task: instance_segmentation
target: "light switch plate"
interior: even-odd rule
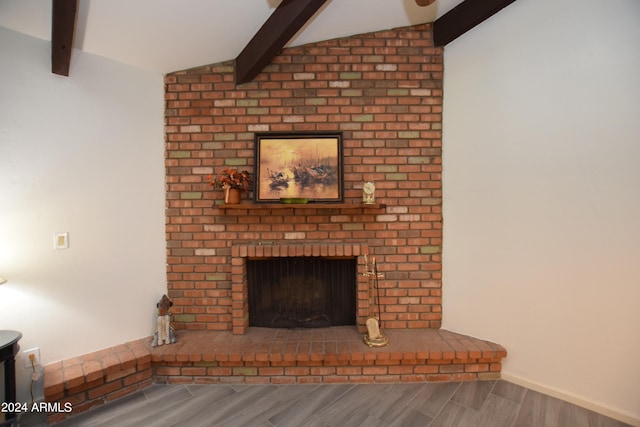
[[[54,249],[56,250],[69,248],[69,233],[67,232],[57,232],[55,233],[54,234]]]

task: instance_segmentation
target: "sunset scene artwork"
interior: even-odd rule
[[[257,182],[257,201],[274,201],[282,199],[299,198],[307,199],[311,201],[342,201],[341,186],[342,175],[341,166],[341,141],[339,136],[326,137],[322,136],[306,136],[302,137],[262,137],[257,140]]]

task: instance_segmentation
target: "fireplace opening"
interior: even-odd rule
[[[278,257],[266,259],[247,259],[247,275],[249,318],[249,326],[276,328],[321,328],[333,326],[356,325],[356,301],[357,265],[356,258],[300,257]]]

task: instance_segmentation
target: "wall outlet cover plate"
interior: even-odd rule
[[[67,232],[55,232],[54,235],[54,250],[65,249],[69,248],[69,233]]]

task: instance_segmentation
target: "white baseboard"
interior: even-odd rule
[[[515,376],[508,374],[503,371],[500,376],[504,380],[521,386],[544,394],[573,404],[628,424],[635,427],[640,427],[640,420],[632,415],[618,409],[609,407],[600,403],[595,402],[573,394],[534,382]]]

